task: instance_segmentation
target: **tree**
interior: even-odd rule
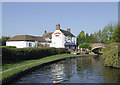
[[[11,38],[8,36],[2,36],[2,46],[6,46],[6,41]]]
[[[77,37],[77,41],[78,45],[85,42],[85,35],[84,31],[81,31],[79,35]]]
[[[90,37],[88,33],[86,33],[85,40],[86,43],[90,43]]]
[[[99,43],[110,43],[111,41],[111,36],[115,27],[115,26],[112,25],[112,24],[108,24],[110,25],[105,26],[102,31],[100,29],[99,31],[94,33],[94,35],[97,39]]]
[[[120,26],[118,24],[115,28],[113,33],[112,34],[111,38],[111,42],[120,42]]]
[[[105,26],[103,30],[102,31],[102,36],[103,40],[102,38],[103,43],[110,43],[111,41],[111,37],[113,32],[115,28],[116,27],[111,24],[110,24],[106,26]]]
[[[100,29],[99,31],[94,33],[94,36],[98,39],[96,40],[100,43],[103,43],[102,31]]]
[[[94,34],[90,34],[90,43],[97,43],[98,41],[98,40]]]

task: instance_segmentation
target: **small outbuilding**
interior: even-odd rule
[[[13,37],[6,41],[6,46],[16,46],[18,48],[23,48],[36,47],[41,47],[47,44],[46,43],[47,41],[43,38],[38,36],[24,35],[17,35]]]

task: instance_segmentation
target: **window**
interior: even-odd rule
[[[29,47],[32,47],[32,43],[29,43]]]

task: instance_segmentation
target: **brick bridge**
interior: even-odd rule
[[[99,48],[105,48],[106,46],[106,44],[99,43],[95,43],[91,45],[92,49],[93,50]]]
[[[106,44],[98,43],[93,43],[95,44],[91,44],[92,50],[92,52],[99,54],[100,53],[98,53],[100,48],[105,48],[106,46]]]
[[[105,48],[106,46],[106,44],[98,43],[93,43],[92,45],[91,43],[92,51],[92,52],[96,54],[100,54],[99,51],[100,48]],[[82,52],[85,52],[80,50],[80,49],[74,49],[72,52],[72,54],[76,54]]]

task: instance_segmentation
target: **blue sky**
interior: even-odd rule
[[[118,3],[116,2],[4,2],[2,5],[2,34],[3,36],[7,36],[24,35],[24,34],[31,35],[42,36],[45,30],[47,30],[47,32],[51,32],[55,31],[56,27],[56,24],[60,24],[62,29],[66,30],[67,28],[71,28],[72,33],[76,36],[83,30],[86,33],[91,33],[96,32],[101,29],[101,30],[103,29],[105,25],[110,24],[110,23],[117,24],[118,18]]]

